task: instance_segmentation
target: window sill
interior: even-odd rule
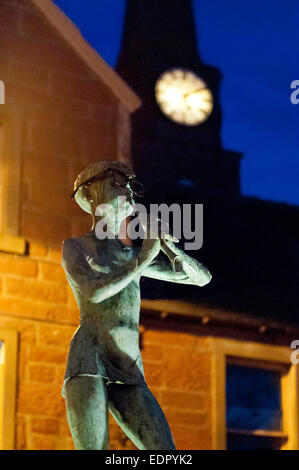
[[[254,430],[236,429],[227,428],[227,433],[229,434],[240,435],[251,436],[272,437],[284,439],[287,439],[287,435],[280,431],[274,431],[258,429]]]

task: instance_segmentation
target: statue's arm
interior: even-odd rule
[[[194,284],[183,270],[176,272],[173,271],[170,261],[164,254],[160,252],[158,256],[154,259],[152,263],[143,270],[142,275],[143,276],[155,279],[172,282],[184,284]]]
[[[63,242],[62,253],[62,265],[65,271],[68,280],[70,284],[92,303],[99,303],[108,298],[116,294],[124,288],[137,276],[141,274],[147,264],[146,261],[140,261],[136,258],[131,259],[128,263],[116,269],[112,273],[97,272],[92,269],[85,258],[81,248],[77,242],[71,238]],[[151,258],[148,262],[152,262]]]
[[[144,276],[161,280],[183,284],[197,285],[202,287],[210,282],[212,276],[208,269],[201,263],[188,255],[181,249],[172,242],[168,241],[164,241],[173,254],[178,257],[178,263],[181,267],[181,270],[175,272],[172,267],[171,263],[167,256],[161,253],[153,261],[150,265],[146,267],[142,274]]]

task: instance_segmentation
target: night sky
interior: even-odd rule
[[[299,0],[252,0],[248,3],[237,0],[193,0],[195,18],[200,56],[204,63],[218,67],[223,75],[221,90],[221,101],[223,113],[222,139],[224,148],[239,151],[244,155],[241,166],[241,185],[243,194],[270,200],[299,205],[299,103],[295,105],[291,103],[290,96],[292,92],[290,85],[293,80],[299,80]],[[111,66],[115,65],[120,46],[126,0],[54,0],[79,28],[86,39]]]

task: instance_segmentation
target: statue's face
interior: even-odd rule
[[[95,210],[97,206],[103,203],[110,205],[116,215],[117,215],[120,221],[127,217],[132,213],[135,203],[132,191],[130,185],[125,176],[119,173],[115,173],[113,176],[109,176],[103,180],[90,185],[89,190],[90,195],[93,202],[93,209]]]

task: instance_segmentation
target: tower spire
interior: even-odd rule
[[[123,34],[122,51],[119,57],[119,63],[147,53],[153,54],[173,56],[176,62],[180,61],[182,66],[193,66],[200,61],[197,47],[196,32],[193,17],[192,0],[152,0],[148,1],[136,0],[127,0],[127,4]]]

